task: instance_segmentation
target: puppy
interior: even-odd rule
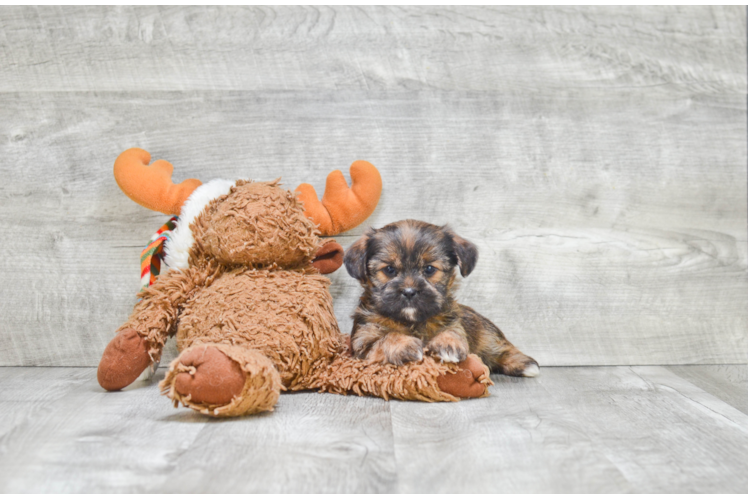
[[[378,230],[370,229],[345,252],[344,263],[349,274],[363,285],[364,291],[353,317],[351,344],[354,357],[398,365],[423,359],[424,352],[446,362],[461,362],[471,353],[477,354],[492,371],[514,376],[534,377],[539,374],[538,363],[515,348],[494,324],[469,307],[457,303],[454,297],[457,287],[455,281],[457,267],[463,277],[468,276],[476,265],[478,253],[475,245],[457,235],[448,228],[413,220],[406,220],[390,224]]]

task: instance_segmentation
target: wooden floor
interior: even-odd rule
[[[232,420],[214,420],[185,409],[174,410],[153,383],[142,382],[120,393],[106,393],[97,385],[93,368],[0,368],[0,492],[712,492],[748,492],[748,365],[664,367],[660,366],[545,368],[538,379],[514,379],[496,375],[490,398],[456,403],[426,404],[312,393],[283,394],[274,413]]]

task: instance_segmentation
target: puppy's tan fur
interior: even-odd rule
[[[368,232],[348,249],[344,261],[349,274],[360,281],[365,289],[353,317],[354,322],[351,338],[351,346],[355,357],[398,365],[420,360],[426,354],[445,361],[460,362],[471,353],[476,353],[491,370],[511,376],[536,376],[539,372],[537,361],[519,352],[493,323],[470,308],[456,302],[456,268],[466,277],[473,269],[477,261],[477,247],[447,228],[412,220],[405,220]]]

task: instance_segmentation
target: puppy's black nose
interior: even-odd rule
[[[406,288],[401,291],[401,292],[404,297],[408,299],[412,299],[418,292],[413,288]]]

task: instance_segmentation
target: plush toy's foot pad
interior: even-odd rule
[[[245,375],[238,363],[232,360],[225,354],[213,346],[199,346],[181,355],[179,361],[187,370],[180,373],[175,377],[175,390],[185,396],[189,396],[191,401],[198,404],[223,405],[230,403],[232,399],[240,394],[245,384]]]
[[[119,390],[129,385],[136,380],[141,373],[150,365],[151,359],[148,353],[148,345],[145,339],[138,334],[134,329],[126,329],[119,332],[106,347],[99,365],[97,376],[100,386],[109,391]]]
[[[476,398],[488,395],[488,386],[493,384],[490,378],[490,371],[483,363],[478,356],[471,354],[463,361],[457,365],[459,369],[456,373],[447,373],[438,377],[437,382],[441,391],[460,398]]]
[[[282,387],[279,374],[268,358],[256,351],[242,347],[219,344],[198,344],[190,347],[184,351],[171,364],[165,378],[160,384],[161,390],[173,400],[176,407],[179,403],[202,413],[213,416],[238,416],[271,410],[277,401]]]

